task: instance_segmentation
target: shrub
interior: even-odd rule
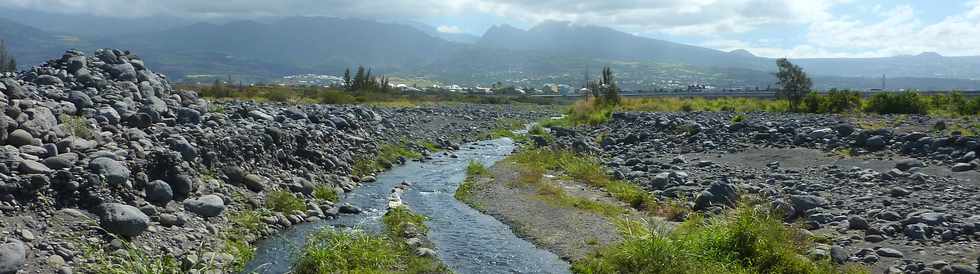
[[[299,274],[334,273],[381,273],[395,269],[404,256],[394,242],[384,237],[371,235],[361,231],[343,232],[329,228],[320,231],[311,238],[303,249],[303,253],[293,270]]]
[[[320,103],[325,104],[353,104],[357,102],[357,99],[352,95],[347,92],[339,91],[325,91],[320,94],[319,99]]]
[[[467,175],[468,177],[473,176],[485,176],[489,175],[489,172],[487,168],[480,162],[473,160],[471,160],[468,165],[467,168]]]
[[[268,208],[274,211],[288,214],[306,210],[306,205],[302,198],[298,198],[292,193],[284,191],[274,191],[270,193],[269,192],[266,203]]]
[[[742,122],[746,120],[746,116],[742,114],[738,114],[734,116],[733,116],[731,120],[731,123],[734,124]]]
[[[728,216],[719,216],[708,220],[698,216],[692,217],[673,231],[664,234],[658,226],[633,222],[622,223],[620,228],[625,240],[585,259],[575,262],[571,270],[576,273],[782,273],[862,273],[867,270],[856,268],[837,269],[827,261],[812,261],[801,255],[812,243],[798,230],[786,227],[779,219],[743,205]]]
[[[928,110],[927,104],[919,94],[915,92],[903,92],[899,93],[879,93],[872,96],[868,101],[865,107],[865,111],[881,114],[927,114]]]
[[[332,187],[322,184],[315,187],[313,193],[313,197],[315,198],[332,202],[339,202],[339,196],[336,190]]]
[[[406,234],[408,227],[414,227],[419,234],[426,234],[428,230],[427,226],[425,224],[426,217],[413,212],[406,207],[402,206],[398,207],[392,208],[383,216],[382,221],[385,225],[386,231],[393,237],[401,237],[410,236]]]
[[[83,117],[79,116],[75,116],[64,114],[60,115],[60,119],[63,125],[62,127],[72,136],[75,137],[89,140],[94,139],[95,135],[93,128],[89,123],[89,121]]]

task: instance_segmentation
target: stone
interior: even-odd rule
[[[53,171],[45,165],[36,161],[24,159],[20,161],[20,165],[19,171],[25,174],[45,174]]]
[[[174,196],[173,190],[169,184],[161,180],[155,180],[147,184],[145,191],[147,201],[158,204],[165,204],[173,200]]]
[[[183,199],[189,197],[191,192],[195,189],[195,184],[194,179],[190,176],[186,175],[176,175],[169,179],[168,183],[169,183],[173,191],[174,197],[176,199]]]
[[[905,159],[901,160],[895,164],[895,168],[896,168],[902,171],[907,171],[913,168],[922,167],[926,166],[920,160],[912,158],[908,159]]]
[[[903,258],[904,256],[905,255],[901,252],[895,249],[891,248],[881,248],[875,251],[878,256],[892,258]]]
[[[2,78],[0,81],[6,86],[5,93],[8,98],[13,99],[24,99],[28,98],[27,92],[25,91],[17,81],[11,78]]]
[[[265,189],[266,179],[260,176],[253,174],[249,174],[243,177],[242,183],[250,190],[254,192],[260,192]]]
[[[827,204],[829,204],[827,200],[821,197],[813,195],[791,195],[790,198],[791,203],[798,213],[801,213],[814,208],[822,207]]]
[[[56,77],[49,75],[42,75],[40,76],[34,80],[34,83],[38,85],[45,85],[62,86],[64,82],[60,79]]]
[[[978,269],[971,266],[960,264],[954,264],[952,265],[948,265],[942,268],[941,273],[944,274],[978,274]]]
[[[7,145],[11,145],[17,147],[28,145],[32,144],[34,139],[32,135],[28,132],[22,129],[18,129],[9,133],[7,140]]]
[[[975,165],[972,163],[957,163],[950,169],[954,172],[963,172],[973,170],[975,169]]]
[[[849,220],[848,221],[849,229],[860,230],[865,230],[869,228],[870,228],[868,221],[864,218],[860,216],[852,216],[847,219]]]
[[[830,256],[833,262],[837,263],[838,264],[842,264],[846,262],[849,257],[846,250],[842,247],[837,245],[835,245],[831,247],[830,252]]]
[[[209,195],[205,195],[198,198],[185,200],[183,203],[185,209],[203,217],[215,217],[221,215],[225,209],[224,202],[222,198],[216,195],[211,194]]]
[[[438,255],[437,254],[434,250],[427,248],[423,248],[425,247],[421,248],[418,248],[416,251],[416,256],[423,257],[435,257]]]
[[[254,119],[259,120],[267,120],[269,121],[274,120],[274,117],[263,112],[258,110],[253,110],[248,112],[248,115]]]
[[[149,226],[150,221],[149,217],[137,208],[132,206],[116,203],[105,203],[100,206],[100,226],[110,232],[126,237],[131,237],[139,235],[146,230]]]
[[[106,157],[100,157],[90,161],[89,168],[96,173],[105,176],[107,183],[114,185],[119,185],[126,184],[130,177],[130,171],[123,162]]]
[[[227,183],[234,185],[240,184],[247,174],[242,168],[238,167],[226,167],[221,169],[227,178]]]
[[[695,198],[695,203],[694,210],[702,210],[712,206],[721,206],[734,207],[738,199],[738,194],[734,186],[726,182],[715,182],[710,185],[708,189],[702,192],[699,196]]]
[[[49,157],[43,160],[42,163],[48,167],[55,170],[71,168],[74,164],[74,159],[69,158],[64,155],[55,156]]]
[[[361,213],[361,209],[355,206],[348,204],[344,204],[339,207],[339,213],[348,214],[357,214]]]
[[[27,259],[27,247],[21,241],[13,239],[9,239],[7,243],[0,245],[0,274],[10,274],[15,273],[22,269]]]
[[[878,150],[882,149],[886,146],[886,142],[883,136],[878,135],[874,135],[865,140],[864,146],[866,149],[873,150]]]

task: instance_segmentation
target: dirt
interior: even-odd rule
[[[574,261],[583,258],[602,247],[621,241],[622,237],[618,234],[616,224],[602,215],[580,209],[556,206],[540,198],[535,187],[515,184],[518,178],[518,169],[513,163],[502,161],[490,168],[491,177],[482,177],[477,179],[471,196],[464,202],[510,226],[520,236],[553,253],[568,261]],[[620,203],[603,191],[570,181],[561,179],[553,174],[545,174],[542,184],[558,184],[568,195],[610,203]]]

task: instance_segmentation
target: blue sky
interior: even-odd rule
[[[642,36],[725,50],[746,49],[760,56],[802,58],[811,57],[876,57],[936,52],[947,56],[980,55],[980,0],[894,0],[872,1],[848,0],[370,0],[362,1],[338,0],[0,0],[2,6],[101,16],[142,17],[160,15],[203,18],[224,17],[287,16],[291,15],[356,17],[419,21],[438,27],[445,32],[463,32],[479,35],[495,24],[508,24],[522,28],[529,28],[545,20],[571,21],[580,24],[601,25]]]

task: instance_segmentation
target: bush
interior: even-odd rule
[[[357,103],[357,99],[352,95],[347,92],[339,91],[326,91],[321,93],[319,99],[320,103],[325,104],[352,104]]]
[[[801,111],[811,113],[844,113],[853,111],[861,106],[861,94],[857,92],[852,91],[832,89],[827,94],[823,95],[816,92],[810,92],[807,96],[803,98],[802,107]]]
[[[313,195],[314,199],[315,198],[332,202],[339,202],[339,196],[337,192],[334,188],[326,185],[319,185],[314,188]]]
[[[587,258],[574,263],[572,269],[576,273],[787,273],[866,273],[864,269],[856,268],[837,269],[828,261],[814,262],[801,255],[812,243],[798,230],[786,227],[780,219],[743,205],[729,216],[718,216],[706,221],[703,217],[694,216],[671,232],[664,234],[659,227],[629,222],[621,224],[621,231],[626,239],[618,245],[612,246]]]
[[[487,168],[480,162],[473,160],[471,160],[468,165],[467,168],[467,175],[468,177],[475,176],[485,176],[489,175],[489,172]]]
[[[274,191],[268,194],[266,203],[268,208],[274,211],[289,214],[299,211],[303,211],[306,210],[306,205],[303,199],[297,197],[292,193],[284,191]]]
[[[865,107],[865,111],[881,114],[928,114],[928,105],[924,99],[917,92],[902,92],[900,93],[879,93],[872,96],[867,102]]]

